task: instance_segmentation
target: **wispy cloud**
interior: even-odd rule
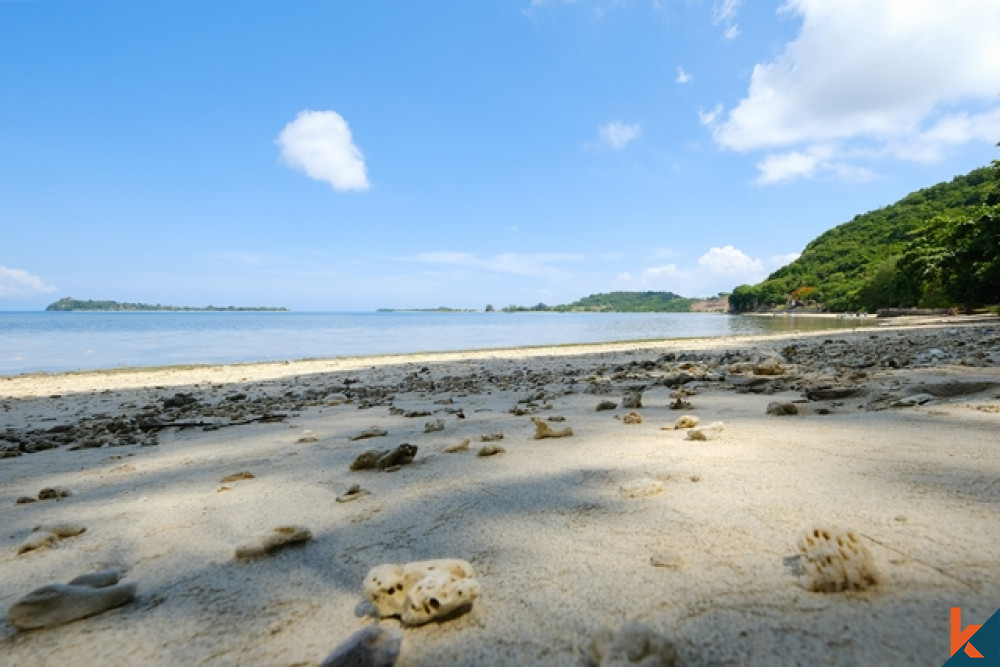
[[[619,122],[609,122],[599,128],[598,132],[600,143],[606,147],[615,150],[622,150],[630,143],[640,137],[642,132],[641,124],[637,123],[630,124]]]
[[[280,146],[282,159],[288,166],[305,172],[310,178],[327,182],[337,191],[363,190],[370,188],[363,155],[354,143],[350,129],[344,118],[334,111],[320,111],[304,110],[283,129],[276,142]]]
[[[725,28],[723,35],[726,40],[732,40],[741,34],[737,21],[737,15],[743,0],[719,0],[714,4],[712,12],[713,24],[717,25],[722,24]]]
[[[1000,134],[1000,105],[997,100],[997,83],[1000,79],[1000,16],[994,0],[968,0],[956,3],[915,0],[911,2],[829,2],[822,0],[788,0],[780,11],[797,14],[802,20],[801,31],[773,61],[755,66],[747,95],[723,117],[722,112],[699,113],[700,121],[709,126],[719,147],[743,152],[766,151],[760,162],[758,183],[765,184],[822,176],[855,180],[871,178],[871,163],[886,159],[929,162],[942,159],[952,147],[971,141],[995,142]],[[719,17],[727,15],[725,3],[719,7]],[[857,47],[844,51],[840,45],[851,43]]]
[[[473,270],[479,273],[509,274],[523,276],[547,277],[568,276],[567,272],[555,265],[571,262],[579,262],[586,258],[582,255],[549,253],[520,254],[516,253],[505,253],[488,256],[481,256],[466,252],[438,251],[417,254],[411,258],[403,258],[425,264],[447,267],[459,267]]]
[[[691,82],[692,78],[682,67],[678,67],[678,73],[675,82],[679,84],[685,84]]]
[[[56,288],[45,283],[43,279],[19,268],[9,268],[0,264],[0,298],[29,296],[46,293],[53,292]]]

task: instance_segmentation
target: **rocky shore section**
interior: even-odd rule
[[[832,664],[901,664],[947,660],[949,606],[962,606],[971,622],[983,623],[1000,599],[1000,465],[995,449],[1000,417],[1000,321],[957,319],[946,324],[705,341],[678,341],[242,366],[0,378],[0,511],[8,544],[0,558],[0,600],[8,607],[65,592],[70,610],[107,593],[72,585],[90,572],[128,573],[130,596],[79,617],[46,608],[45,616],[69,620],[49,628],[21,611],[0,624],[0,650],[19,664],[56,662],[85,654],[93,660],[158,664],[319,664],[343,641],[390,637],[394,664],[603,664],[630,651],[615,644],[635,635],[658,650],[662,664],[794,664],[804,655],[823,655]],[[395,563],[434,563],[459,558],[476,577],[473,588],[453,578],[424,584],[396,619],[378,598],[366,599],[366,572]],[[852,545],[842,565],[829,566],[830,539]],[[377,622],[392,633],[360,633]],[[361,644],[340,647],[342,655],[358,655]]]

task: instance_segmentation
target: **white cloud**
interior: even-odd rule
[[[743,0],[722,0],[716,2],[713,8],[713,24],[717,25],[721,23],[727,27],[724,33],[724,38],[731,41],[740,35],[740,30],[736,22],[738,12]]]
[[[9,268],[0,264],[0,298],[27,296],[44,293],[53,292],[56,288],[48,285],[39,277],[30,274],[25,270],[17,268]]]
[[[712,127],[714,139],[722,147],[739,151],[776,151],[759,162],[761,184],[826,173],[848,178],[866,177],[871,173],[856,163],[882,159],[929,161],[940,159],[950,147],[971,141],[996,141],[1000,127],[1000,106],[996,100],[1000,75],[1000,6],[993,0],[840,0],[788,0],[780,11],[800,15],[803,24],[799,33],[773,61],[755,66],[747,94],[726,116],[698,113],[702,122]]]
[[[642,131],[640,123],[628,124],[617,122],[611,122],[599,128],[599,137],[601,142],[608,147],[615,150],[620,150],[625,148],[628,144],[636,139],[640,136]]]
[[[276,142],[280,146],[282,158],[288,166],[303,171],[313,179],[328,182],[336,191],[364,190],[370,187],[362,153],[353,142],[350,129],[344,118],[334,111],[320,111],[304,110],[283,129]]]
[[[697,259],[693,266],[680,266],[675,262],[643,269],[636,274],[632,272],[623,272],[617,276],[616,282],[624,288],[631,289],[671,291],[684,296],[703,297],[730,290],[738,284],[756,283],[762,280],[771,272],[798,257],[797,253],[775,256],[767,260],[753,258],[730,244],[720,247],[712,247]]]
[[[678,67],[678,74],[675,80],[676,83],[680,84],[684,84],[689,82],[692,80],[690,75],[681,67]]]

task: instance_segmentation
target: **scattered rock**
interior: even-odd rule
[[[496,455],[506,453],[506,449],[501,446],[497,445],[485,445],[479,449],[477,456],[482,457],[487,457]]]
[[[431,416],[432,413],[430,411],[422,410],[412,410],[404,413],[404,417],[411,418],[422,417],[427,416]]]
[[[296,440],[296,444],[308,444],[318,442],[318,438],[313,435],[304,435]]]
[[[616,633],[605,632],[594,639],[591,643],[589,649],[590,664],[596,667],[675,667],[677,663],[677,649],[673,643],[644,624],[634,620],[628,622]]]
[[[227,476],[221,479],[220,482],[224,484],[244,480],[251,479],[255,479],[255,475],[248,471],[241,471]]]
[[[683,415],[675,421],[675,429],[689,429],[694,428],[700,425],[700,418],[693,415]]]
[[[412,462],[418,450],[417,446],[404,443],[398,446],[394,449],[382,454],[376,461],[376,467],[385,470],[389,468],[408,464]]]
[[[354,633],[343,642],[321,663],[320,667],[393,667],[400,653],[403,636],[402,630],[395,626],[378,624],[366,627]]]
[[[624,393],[622,401],[622,407],[625,409],[637,409],[642,407],[642,391],[629,391]]]
[[[428,433],[435,432],[444,430],[445,425],[443,419],[437,419],[433,421],[425,423],[424,433]]]
[[[617,408],[617,403],[609,400],[602,400],[596,407],[596,411],[600,411],[613,410]]]
[[[678,396],[675,400],[670,403],[668,407],[673,410],[694,409],[691,403],[684,400],[682,397]]]
[[[773,357],[760,362],[753,367],[753,374],[759,376],[770,376],[781,375],[785,373],[785,369],[782,365],[780,359]]]
[[[27,504],[36,502],[36,498],[29,496],[20,496],[15,500],[15,504]]]
[[[791,415],[795,415],[799,414],[799,409],[794,403],[788,402],[770,402],[766,409],[766,414],[781,416]]]
[[[379,458],[383,455],[389,453],[389,450],[366,450],[357,456],[350,465],[350,469],[353,471],[376,468]]]
[[[626,483],[621,485],[620,489],[623,494],[631,498],[645,497],[655,495],[664,491],[665,485],[663,481],[647,477],[643,477]]]
[[[36,589],[13,604],[8,613],[11,624],[20,629],[30,629],[56,626],[100,613],[127,603],[134,599],[137,588],[135,583],[119,584],[120,572],[108,570],[78,577],[67,584],[55,584]]]
[[[460,443],[456,445],[452,445],[444,448],[442,453],[455,453],[460,451],[464,451],[468,450],[471,440],[467,438]]]
[[[57,487],[48,487],[41,489],[38,493],[38,500],[58,499],[71,496],[72,492],[68,489],[64,487]]]
[[[920,393],[900,399],[892,403],[892,407],[912,407],[925,404],[931,401],[935,400],[935,396],[925,393]]]
[[[840,527],[819,525],[804,530],[800,536],[797,545],[800,553],[801,583],[808,590],[818,592],[837,592],[851,590],[864,590],[878,582],[878,577],[871,554],[853,531]]]
[[[389,564],[378,566],[370,570],[363,583],[363,592],[372,603],[380,617],[399,616],[405,625],[421,625],[435,619],[441,619],[471,604],[478,598],[480,590],[473,568],[467,561],[456,559],[438,559],[434,560],[412,562],[404,565]]]
[[[626,424],[641,424],[643,421],[641,414],[635,411],[632,411],[623,417],[623,422]]]
[[[504,439],[504,433],[495,433],[486,435],[482,435],[480,439],[481,442],[494,442],[499,441]]]
[[[292,544],[303,542],[312,538],[311,530],[302,526],[288,525],[277,527],[269,531],[258,534],[250,542],[237,548],[234,555],[238,559],[249,559],[265,555],[279,548]]]
[[[565,417],[556,415],[547,418],[547,421],[555,423],[565,422]]]
[[[720,420],[704,426],[696,427],[692,428],[687,431],[687,440],[705,441],[715,440],[720,437],[724,429],[724,424]]]
[[[336,497],[336,501],[340,503],[345,503],[353,501],[365,496],[370,495],[370,492],[361,488],[359,484],[354,484],[344,493]]]
[[[858,387],[853,386],[833,385],[819,385],[807,389],[805,393],[807,398],[814,401],[823,400],[839,400],[857,395],[859,391]]]
[[[536,432],[533,439],[555,438],[566,437],[574,435],[572,429],[568,427],[558,430],[554,430],[543,420],[536,418],[532,418],[536,428]]]
[[[198,400],[192,394],[180,393],[176,393],[173,397],[163,400],[163,406],[168,409],[175,408],[180,408],[198,404]]]
[[[387,431],[384,430],[377,427],[371,427],[355,435],[349,437],[349,440],[354,441],[375,437],[381,437],[387,435]]]
[[[36,526],[28,537],[18,547],[17,554],[20,555],[32,551],[47,548],[55,545],[58,540],[79,535],[86,531],[86,527],[82,525],[73,523],[61,523],[59,524]]]

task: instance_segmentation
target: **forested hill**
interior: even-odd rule
[[[670,292],[649,291],[643,292],[632,292],[619,291],[615,292],[594,294],[565,305],[549,306],[542,303],[529,307],[509,305],[501,310],[507,312],[540,311],[571,312],[688,312],[696,299],[686,298]]]
[[[962,273],[979,271],[979,282],[1000,263],[996,253],[997,196],[1000,191],[1000,162],[913,193],[894,204],[859,216],[828,231],[809,243],[798,259],[776,271],[756,286],[742,285],[734,289],[729,302],[735,311],[751,310],[760,306],[780,305],[792,300],[821,302],[831,311],[874,310],[881,307],[916,306],[983,305],[1000,301],[987,287],[974,294],[956,283],[962,281]]]

